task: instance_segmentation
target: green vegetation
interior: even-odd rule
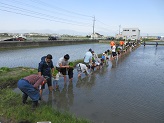
[[[31,104],[27,105],[22,105],[21,100],[21,95],[19,94],[14,93],[11,89],[4,89],[0,90],[0,108],[1,112],[0,113],[0,117],[4,117],[4,118],[9,120],[13,122],[11,123],[17,123],[20,121],[27,120],[31,122],[31,123],[35,123],[39,121],[50,121],[53,123],[89,123],[89,121],[82,119],[78,119],[74,116],[69,114],[70,113],[64,112],[66,113],[62,113],[52,108],[50,105],[42,103],[40,105],[35,111],[31,110]]]
[[[0,69],[0,88],[10,87],[11,85],[11,87],[15,85],[19,79],[29,75],[32,74],[37,73],[37,70],[36,69],[28,68],[19,67],[17,68],[11,68],[3,67],[1,68]]]
[[[58,70],[55,69],[53,75],[54,76],[56,76],[58,74]]]
[[[72,67],[74,67],[74,63],[73,62],[69,62],[69,66]]]
[[[35,123],[39,121],[50,121],[53,123],[89,123],[90,121],[83,119],[76,118],[76,117],[72,115],[67,112],[62,113],[52,108],[52,106],[43,102],[41,102],[39,107],[34,111],[32,109],[32,103],[31,99],[28,99],[28,103],[27,105],[23,105],[22,103],[22,99],[21,94],[14,93],[11,87],[16,86],[17,81],[22,78],[31,74],[33,74],[37,73],[37,69],[27,68],[19,67],[15,68],[11,68],[3,67],[1,68],[0,69],[0,114],[0,122],[7,122],[18,123],[19,121],[23,121],[27,120],[32,123]]]

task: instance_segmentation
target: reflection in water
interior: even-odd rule
[[[88,89],[93,88],[91,87],[95,85],[95,80],[96,78],[95,73],[90,74],[92,75],[87,75],[87,76],[83,78],[79,77],[77,82],[76,85],[77,88],[82,88],[82,87],[86,88],[90,88]]]
[[[74,98],[73,87],[73,83],[71,81],[68,86],[68,102],[69,106],[72,106],[73,104]]]
[[[55,90],[53,95],[54,97],[53,103],[54,102],[55,102],[53,106],[54,107],[55,107],[60,110],[69,111],[70,106],[74,105],[73,104],[74,99],[73,86],[72,82],[69,82],[68,87],[67,84],[64,84],[64,87],[61,89],[56,91]],[[47,100],[50,101],[52,100]],[[51,97],[50,99],[52,99]]]
[[[111,68],[116,68],[117,67],[118,59],[117,58],[111,61],[112,65]]]
[[[155,54],[156,56],[158,49],[157,51],[157,46],[155,49]]]

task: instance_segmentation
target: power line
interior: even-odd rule
[[[95,34],[94,30],[95,26],[95,20],[96,22],[95,17],[94,15],[93,20],[93,40],[94,38],[94,34]]]
[[[40,12],[34,11],[25,8],[29,7],[33,7],[33,8],[50,12],[54,14],[55,13],[60,13],[58,14],[62,15],[71,17],[69,16],[75,15],[76,17],[70,19],[76,19],[78,17],[84,17],[88,19],[89,18],[93,18],[93,34],[95,31],[95,21],[97,21],[99,23],[101,23],[101,26],[98,26],[96,23],[96,29],[100,29],[112,31],[109,28],[113,27],[97,19],[95,20],[95,17],[70,11],[65,9],[60,8],[56,6],[54,6],[50,4],[48,4],[40,0],[29,0],[35,3],[31,5],[23,2],[23,1],[11,0],[12,1],[12,5],[10,4],[8,4],[0,2],[1,4],[0,6],[4,8],[3,9],[1,8],[0,10],[3,11],[7,12],[12,13],[18,14],[23,16],[27,16],[40,19],[62,23],[74,25],[79,26],[88,27],[86,28],[91,27],[91,23],[80,22],[78,21],[66,19],[64,18],[56,17],[50,14],[45,14]],[[52,10],[51,12],[50,9],[45,9],[45,7],[40,8],[42,7],[34,6],[37,4],[41,4],[39,5],[45,6],[49,8],[53,8],[53,12]],[[14,2],[17,6],[13,6]],[[54,11],[54,10],[61,11],[59,12]],[[4,5],[6,6],[2,6],[2,4]],[[21,5],[21,7],[18,6]],[[104,25],[105,27],[102,26]],[[23,9],[22,7],[23,5]],[[64,13],[66,14],[63,14]]]
[[[14,2],[18,4],[16,5],[20,4],[18,5],[23,5],[24,6],[25,4],[25,7],[32,7],[36,9],[36,8],[40,10],[43,10],[47,12],[47,11],[54,14],[54,13],[55,12],[55,14],[58,14],[63,15],[69,17],[81,18],[76,16],[66,14],[59,12],[56,11],[51,11],[47,9],[43,9],[43,8],[36,6],[28,4],[30,3],[25,3],[21,1],[17,2],[19,1],[13,0],[12,1],[13,4]],[[88,20],[90,18],[85,18],[85,20]],[[54,10],[54,8],[52,9]],[[49,6],[49,8],[50,8],[50,7]],[[84,18],[83,17],[83,19],[84,19]]]
[[[77,15],[82,16],[89,17],[93,17],[89,15],[85,15],[80,13],[74,12],[61,8],[57,7],[58,6],[53,6],[44,2],[40,0],[29,0],[32,1],[41,5],[51,7],[54,9],[60,10],[61,11],[65,11],[65,12]],[[40,2],[39,3],[39,1],[40,1]]]
[[[0,2],[2,4],[6,6],[0,6],[5,8],[8,8],[13,10],[18,10],[22,12],[23,11],[27,13],[35,14],[35,15],[41,15],[41,16],[44,16],[49,18],[54,18],[54,19],[57,19],[60,20],[60,21],[63,20],[63,21],[67,21],[68,22],[69,21],[69,22],[75,22],[75,23],[78,23],[79,26],[79,23],[81,23],[81,24],[89,25],[89,23],[84,23],[84,22],[77,22],[78,21],[68,20],[68,19],[58,18],[58,17],[50,16],[51,15],[43,14],[43,13],[35,12],[35,11],[31,11],[32,10],[24,9],[24,8],[20,8],[21,7],[13,6],[13,5],[5,4],[5,3]],[[17,12],[17,14],[21,12]],[[24,14],[24,15],[27,15],[27,14]],[[9,6],[9,7],[8,7]],[[23,14],[22,14],[23,15]],[[42,17],[41,17],[42,18]],[[59,21],[58,22],[59,22]]]
[[[34,15],[23,14],[19,12],[12,12],[14,11],[0,9],[2,11],[13,13],[22,15],[32,17],[41,19],[45,20],[58,22],[63,23],[74,25],[81,26],[85,27],[84,26],[84,25],[77,24],[67,23],[69,22],[58,21],[54,20],[41,17],[33,16]],[[87,27],[88,27],[88,26],[87,25]]]

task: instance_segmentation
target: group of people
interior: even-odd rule
[[[23,92],[22,101],[23,104],[26,104],[28,96],[32,99],[33,103],[32,107],[33,107],[34,110],[37,106],[38,104],[38,102],[41,98],[42,97],[43,89],[45,89],[45,84],[47,83],[49,91],[49,93],[52,93],[53,89],[52,84],[52,78],[56,78],[56,76],[60,73],[64,78],[64,81],[68,80],[67,79],[67,75],[68,73],[69,81],[72,81],[73,77],[73,71],[75,66],[72,66],[68,64],[70,63],[69,61],[70,57],[69,54],[67,54],[60,58],[57,63],[55,67],[54,67],[52,59],[53,59],[52,55],[50,54],[46,55],[48,56],[43,56],[38,66],[38,74],[29,75],[29,76],[23,78],[18,81],[18,88]],[[97,70],[101,68],[104,64],[108,64],[108,61],[111,59],[115,59],[118,53],[116,50],[117,48],[114,42],[111,45],[111,50],[108,50],[102,53],[102,56],[99,58],[97,54],[91,49],[89,49],[86,53],[84,57],[83,63],[78,63],[76,66],[77,71],[78,73],[78,77],[81,77],[81,74],[85,73],[88,75],[90,75],[95,69],[96,68]],[[122,51],[123,47],[124,43],[123,42],[120,48]],[[57,71],[58,73],[57,75],[53,73],[55,72],[53,71]],[[112,53],[110,57],[109,56],[110,53]]]
[[[45,85],[47,82],[48,88],[50,93],[52,93],[53,89],[52,84],[52,77],[55,77],[53,73],[54,73],[55,69],[56,70],[62,74],[64,78],[65,81],[66,79],[66,73],[68,69],[69,79],[72,80],[73,76],[73,68],[69,66],[69,62],[68,61],[70,57],[68,54],[65,55],[59,59],[56,65],[56,67],[54,67],[52,59],[53,58],[51,54],[46,55],[48,56],[43,56],[38,66],[38,74],[33,74],[23,78],[18,81],[18,88],[23,92],[22,99],[22,103],[25,104],[27,103],[27,100],[28,96],[32,99],[33,103],[32,107],[33,107],[34,110],[38,105],[38,101],[41,100],[42,92],[43,94],[43,89],[45,89]]]
[[[97,54],[98,53],[96,53],[91,49],[89,49],[86,53],[84,57],[84,59],[83,63],[78,63],[76,66],[78,74],[78,77],[81,77],[81,74],[84,73],[88,75],[90,75],[95,69],[99,70],[103,65],[108,63],[110,50],[108,50],[102,53],[101,57],[99,58]]]

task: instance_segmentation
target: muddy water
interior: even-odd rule
[[[62,77],[58,82],[59,86],[59,90],[54,91],[52,94],[48,94],[48,89],[45,89],[43,93],[43,101],[46,102],[52,106],[52,108],[56,108],[61,111],[68,111],[78,117],[82,118],[86,118],[96,123],[164,123],[164,95],[163,97],[164,89],[164,47],[159,45],[157,49],[156,47],[151,45],[145,47],[141,46],[137,49],[128,53],[120,58],[111,62],[100,70],[94,72],[91,76],[87,76],[83,75],[80,80],[77,77],[76,69],[74,72],[74,77],[73,82],[66,82],[65,84]],[[54,85],[55,85],[56,81],[53,81]]]

